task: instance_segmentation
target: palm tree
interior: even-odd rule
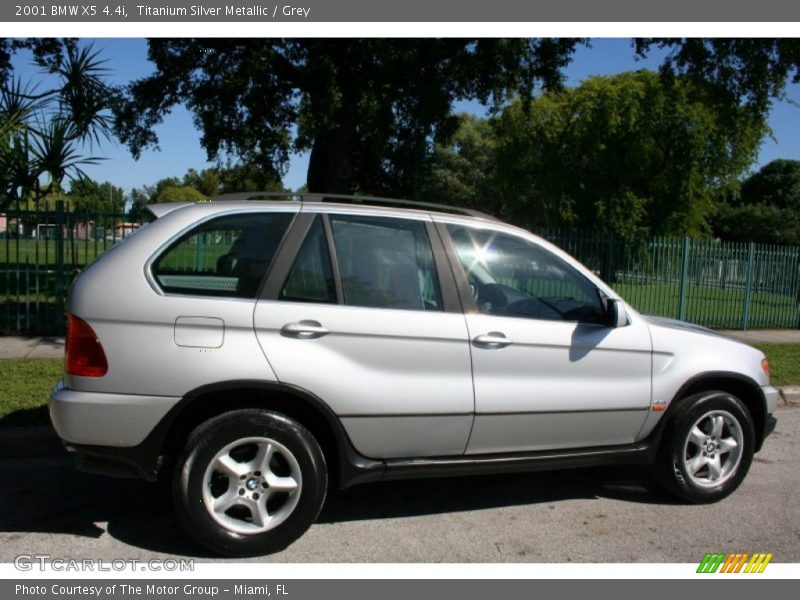
[[[3,83],[0,92],[0,211],[6,210],[11,203],[27,198],[32,199],[35,205],[44,197],[60,191],[64,180],[85,177],[84,166],[97,163],[101,158],[83,155],[83,148],[88,144],[90,148],[112,135],[111,109],[118,95],[117,89],[105,82],[108,71],[96,51],[90,46],[81,48],[71,45],[66,47],[66,53],[50,71],[57,79],[58,85],[41,93],[15,79]]]

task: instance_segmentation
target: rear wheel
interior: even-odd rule
[[[726,392],[715,391],[701,393],[682,399],[667,424],[658,459],[657,469],[659,481],[670,491],[684,500],[699,503],[713,502],[728,496],[741,484],[751,465],[754,450],[755,438],[752,416],[741,400]]]
[[[314,437],[299,423],[281,414],[255,409],[231,411],[201,424],[190,436],[183,453],[177,462],[173,480],[173,496],[179,518],[189,534],[213,552],[229,556],[249,556],[273,552],[284,548],[303,534],[316,519],[324,501],[327,485],[327,477],[324,457]]]

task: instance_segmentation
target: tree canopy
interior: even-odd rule
[[[800,245],[800,161],[778,159],[767,164],[744,181],[738,194],[731,194],[720,204],[718,213],[713,220],[715,234],[731,240]]]
[[[13,73],[12,57],[21,50],[30,50],[35,64],[51,73],[56,72],[65,59],[65,52],[76,50],[76,40],[67,38],[0,38],[0,83],[6,83]]]
[[[230,154],[245,164],[260,167],[274,180],[280,180],[292,152],[310,150],[308,189],[336,193],[363,192],[402,195],[412,190],[429,154],[431,135],[452,132],[458,122],[450,112],[454,101],[472,99],[500,104],[513,95],[530,96],[536,87],[555,88],[561,83],[561,73],[579,40],[525,39],[207,39],[150,39],[149,55],[156,72],[129,85],[127,100],[117,112],[117,132],[135,155],[158,142],[154,128],[175,104],[186,103],[202,133],[201,141],[211,161]]]
[[[98,143],[111,135],[111,118],[110,109],[116,98],[116,90],[106,82],[106,69],[98,54],[89,46],[79,48],[73,42],[43,41],[11,41],[3,39],[0,43],[0,210],[21,199],[32,198],[35,204],[40,199],[63,191],[62,184],[65,178],[78,179],[86,176],[81,167],[99,162],[99,158],[82,154],[85,146]],[[55,76],[56,85],[41,92],[28,83],[13,78],[9,61],[9,51],[31,47],[35,62]]]
[[[145,205],[160,202],[193,202],[202,201],[220,194],[248,191],[270,191],[281,192],[286,191],[280,182],[271,179],[262,171],[253,166],[235,165],[229,165],[204,169],[200,171],[189,169],[182,178],[174,177],[163,178],[152,185],[146,185],[132,190],[130,196],[131,203],[129,217],[133,220],[141,219]]]
[[[201,202],[207,200],[207,197],[200,192],[193,188],[188,186],[173,186],[167,186],[160,192],[156,198],[156,203],[183,202]]]
[[[800,40],[793,38],[643,38],[635,40],[636,53],[644,57],[654,48],[669,51],[661,67],[662,76],[668,77],[680,74],[690,78],[694,83],[713,87],[713,100],[722,115],[728,108],[736,112],[743,107],[761,119],[768,113],[774,99],[784,97],[787,82],[800,83]]]
[[[707,219],[714,212],[718,198],[738,186],[738,179],[753,161],[767,128],[764,122],[742,108],[738,115],[732,112],[724,123],[705,100],[706,90],[682,76],[666,81],[654,72],[642,71],[607,77],[592,77],[578,87],[545,93],[529,102],[516,101],[489,122],[466,118],[449,145],[436,145],[428,181],[420,187],[422,195],[452,198],[528,226],[569,226],[587,229],[599,228],[625,235],[641,233],[698,234],[709,232]]]
[[[121,213],[125,205],[125,197],[123,189],[115,186],[109,182],[100,183],[89,178],[80,178],[71,182],[70,190],[66,198],[73,206],[90,211]]]

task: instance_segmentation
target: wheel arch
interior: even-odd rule
[[[759,451],[765,438],[766,412],[766,401],[759,385],[752,379],[740,373],[723,371],[714,371],[697,374],[684,383],[674,396],[661,420],[662,430],[664,423],[668,422],[674,412],[681,401],[695,394],[707,391],[721,391],[729,393],[742,401],[752,416],[756,437],[755,452]]]
[[[297,421],[309,430],[319,443],[328,464],[329,477],[333,485],[343,488],[358,482],[379,478],[385,466],[382,461],[375,461],[361,456],[354,448],[338,417],[326,402],[308,391],[290,384],[252,380],[235,380],[202,386],[189,392],[169,412],[160,423],[159,454],[164,457],[163,471],[182,448],[192,431],[201,423],[219,414],[243,408],[262,408],[279,412]]]

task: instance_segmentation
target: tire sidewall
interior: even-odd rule
[[[214,552],[228,556],[245,557],[278,551],[289,545],[304,533],[316,519],[324,502],[327,486],[327,475],[324,457],[314,437],[302,425],[278,413],[260,410],[240,410],[221,415],[201,425],[190,437],[183,455],[176,465],[173,480],[173,496],[178,515],[187,531],[206,548]],[[210,462],[222,448],[228,444],[247,437],[267,437],[283,445],[293,454],[299,465],[302,479],[299,502],[288,518],[273,529],[258,534],[243,534],[229,531],[211,517],[203,499],[204,476]]]
[[[727,496],[737,489],[747,474],[753,459],[755,443],[755,434],[752,417],[744,404],[733,395],[721,391],[701,393],[685,399],[672,420],[670,431],[667,437],[667,454],[664,458],[664,475],[674,492],[686,500],[697,503],[715,502]],[[726,411],[736,419],[741,427],[744,440],[741,458],[734,475],[718,485],[707,487],[694,483],[687,472],[683,455],[687,436],[694,425],[703,415],[714,410]]]

